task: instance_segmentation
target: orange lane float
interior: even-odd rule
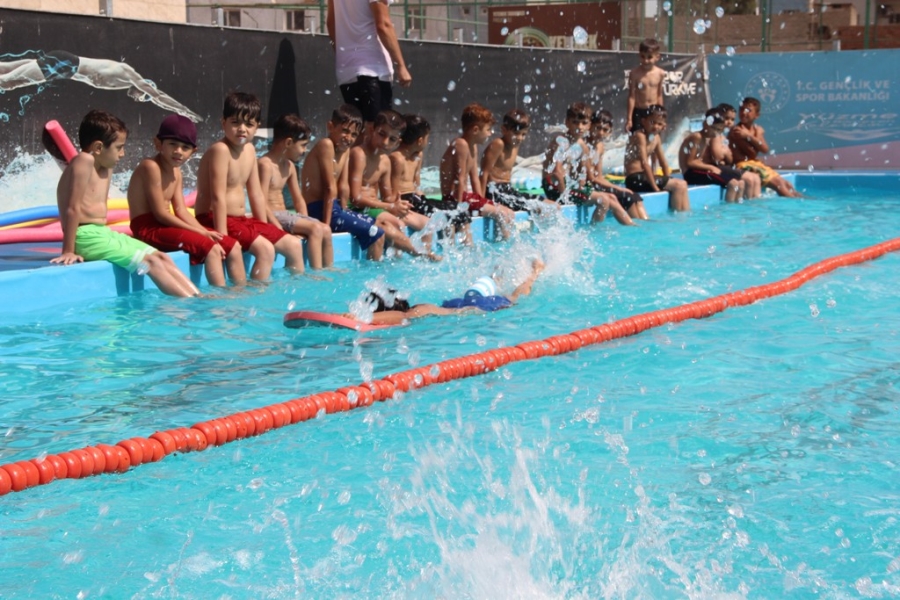
[[[123,440],[114,445],[100,444],[27,461],[20,461],[0,466],[0,496],[63,479],[75,479],[105,473],[123,473],[140,464],[158,461],[171,454],[196,451],[263,434],[268,431],[333,413],[366,406],[395,397],[397,392],[407,392],[435,384],[491,372],[509,363],[572,352],[583,347],[632,335],[670,323],[677,323],[689,318],[704,319],[733,307],[745,306],[759,300],[793,291],[808,281],[841,267],[856,265],[900,249],[900,237],[853,252],[829,258],[809,266],[779,281],[732,292],[687,304],[632,316],[617,321],[553,336],[543,340],[532,340],[391,374],[383,378],[291,400],[198,423],[190,427],[155,432],[147,438],[137,437]]]

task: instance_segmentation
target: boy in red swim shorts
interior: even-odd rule
[[[285,266],[294,273],[302,273],[304,269],[302,245],[299,239],[266,222],[267,204],[260,185],[255,151],[251,142],[260,123],[261,105],[254,95],[243,92],[231,92],[225,98],[222,123],[224,137],[210,146],[201,159],[197,176],[198,193],[195,210],[198,222],[238,241],[244,250],[248,251],[256,258],[250,276],[256,280],[267,280],[271,272],[276,252],[285,256]],[[245,189],[249,199],[252,217],[245,216]]]
[[[132,233],[135,238],[164,251],[183,251],[189,254],[191,265],[204,264],[207,279],[211,285],[221,287],[226,285],[224,261],[233,284],[239,285],[247,282],[241,248],[235,239],[202,226],[187,209],[184,200],[181,166],[188,161],[196,149],[196,126],[187,118],[173,113],[163,121],[154,140],[157,153],[154,157],[143,159],[132,174],[127,193]]]

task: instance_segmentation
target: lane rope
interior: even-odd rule
[[[392,398],[397,391],[405,392],[493,371],[509,363],[568,353],[586,346],[626,337],[666,324],[709,317],[732,307],[746,306],[760,300],[793,291],[813,279],[839,268],[863,263],[900,249],[900,237],[862,249],[822,260],[778,281],[670,308],[640,314],[609,323],[539,340],[526,341],[514,346],[498,348],[392,374],[380,379],[299,398],[198,423],[191,426],[156,432],[149,436],[125,439],[113,445],[101,444],[0,466],[0,496],[65,478],[74,479],[105,473],[121,473],[144,463],[156,462],[171,454],[205,450],[210,446],[217,446],[327,414],[363,407]]]

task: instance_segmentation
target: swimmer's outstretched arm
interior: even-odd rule
[[[532,264],[532,272],[508,297],[511,303],[516,303],[519,297],[530,294],[533,285],[544,268],[544,264],[541,260],[536,258]]]
[[[432,304],[421,304],[411,307],[409,311],[387,311],[377,312],[373,314],[372,324],[379,325],[399,325],[414,319],[432,315],[443,316],[471,311],[470,307],[455,309],[445,308]]]

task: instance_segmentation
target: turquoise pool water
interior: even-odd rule
[[[784,296],[561,356],[510,365],[494,373],[421,390],[370,408],[333,415],[199,453],[172,456],[121,475],[62,481],[0,498],[0,576],[4,597],[135,597],[139,598],[440,597],[888,597],[900,593],[898,390],[898,256],[890,255],[871,263],[837,271]],[[486,246],[433,265],[405,261],[381,266],[359,265],[324,282],[280,276],[270,287],[218,299],[178,302],[150,293],[35,315],[15,316],[0,325],[3,463],[171,428],[502,345],[510,345],[779,279],[811,263],[894,237],[900,229],[896,197],[874,188],[834,194],[823,184],[809,201],[770,199],[737,206],[720,206],[627,229],[613,225],[584,230],[550,222],[511,245]],[[423,301],[440,301],[491,269],[512,280],[538,252],[548,261],[547,273],[517,308],[492,315],[423,320],[408,327],[364,335],[282,328],[281,317],[290,308],[345,309],[367,282],[380,277]]]

